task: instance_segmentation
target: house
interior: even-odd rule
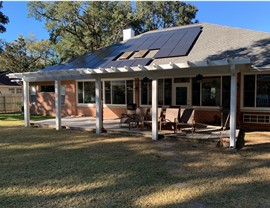
[[[24,85],[24,92],[29,94],[30,87],[30,100],[25,95],[25,126],[29,125],[29,112],[34,113],[55,114],[57,130],[61,125],[61,115],[87,115],[96,117],[97,133],[100,133],[102,124],[102,111],[105,118],[116,118],[126,111],[127,103],[135,103],[139,106],[147,106],[152,107],[152,139],[158,139],[157,122],[157,106],[182,106],[196,109],[196,121],[201,122],[214,122],[221,114],[221,109],[228,109],[230,116],[230,146],[235,148],[235,135],[236,125],[249,129],[270,130],[270,52],[270,34],[261,32],[218,25],[203,23],[152,31],[133,37],[132,30],[125,30],[122,42],[79,57],[65,64],[51,66],[37,72],[11,74],[10,77],[23,79]],[[26,107],[31,102],[30,108]]]
[[[11,79],[7,76],[10,72],[11,71],[0,71],[0,112],[3,113],[12,112],[16,112],[21,111],[22,103],[22,86],[20,85],[16,82]]]
[[[0,71],[0,96],[3,95],[15,95],[17,94],[22,95],[22,86],[17,83],[18,82],[13,82],[7,75],[12,72],[8,71]]]

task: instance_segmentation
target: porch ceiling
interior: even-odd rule
[[[230,67],[225,67],[231,65],[244,65],[251,64],[250,58],[238,58],[234,59],[228,58],[230,59],[225,59],[214,61],[205,60],[201,61],[180,63],[172,63],[156,65],[155,64],[147,66],[137,65],[139,66],[129,67],[125,66],[123,67],[99,68],[95,69],[83,68],[67,70],[43,71],[34,72],[16,73],[8,74],[9,78],[15,78],[30,82],[37,81],[69,80],[92,79],[96,79],[97,77],[104,78],[113,78],[136,77],[144,76],[155,77],[164,76],[164,72],[166,71],[166,74],[179,75],[184,75],[189,76],[196,75],[199,73],[204,74],[218,74],[231,73]],[[219,66],[219,69],[214,67]]]

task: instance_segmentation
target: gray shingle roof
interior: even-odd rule
[[[170,62],[177,63],[183,63],[188,61],[192,62],[206,60],[220,60],[226,58],[251,58],[252,65],[261,68],[270,68],[270,53],[268,52],[270,48],[270,33],[261,32],[212,24],[203,23],[201,24],[193,24],[193,25],[177,27],[160,30],[151,31],[141,35],[134,37],[130,40],[101,49],[95,52],[86,54],[73,60],[68,63],[59,65],[51,66],[44,69],[45,71],[52,70],[56,70],[84,68],[89,68],[110,67],[111,60],[118,56],[120,52],[129,51],[127,50],[137,48],[134,44],[139,42],[148,37],[153,38],[163,31],[178,31],[196,27],[202,27],[202,31],[199,35],[198,38],[190,48],[187,54],[177,57],[154,58],[153,61],[141,61],[142,65],[150,63],[150,65],[157,64],[166,64]],[[131,63],[132,61],[126,59],[127,63]],[[138,65],[135,61],[133,64]],[[144,49],[141,45],[140,49]]]
[[[180,63],[188,61],[199,61],[208,59],[211,60],[220,60],[226,58],[251,58],[251,63],[256,67],[266,68],[270,68],[270,55],[269,51],[270,47],[270,33],[267,33],[249,30],[224,26],[205,23],[202,23],[202,32],[189,54],[187,56],[171,58],[163,59],[157,59],[152,62],[152,64],[164,64],[170,62]]]

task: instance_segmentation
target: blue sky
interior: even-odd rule
[[[218,2],[209,1],[211,2],[201,1],[190,1],[186,2],[196,5],[199,10],[197,14],[197,19],[201,22],[205,22],[235,27],[248,29],[261,31],[266,32],[270,32],[270,2],[256,2],[244,1],[236,2],[230,1],[224,2],[216,1]],[[47,39],[49,35],[45,28],[44,23],[37,21],[32,18],[27,18],[27,2],[23,2],[5,1],[3,4],[2,12],[9,17],[10,23],[6,27],[8,32],[0,34],[0,38],[4,39],[9,42],[17,39],[18,35],[21,34],[24,36],[28,36],[30,34],[35,34],[37,39]]]

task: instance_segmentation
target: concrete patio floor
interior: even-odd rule
[[[180,131],[176,134],[169,130],[165,130],[159,131],[159,135],[162,137],[174,139],[186,139],[215,142],[219,141],[221,133],[221,126],[216,126],[202,125],[198,124],[196,127],[196,133],[191,133],[188,129]],[[95,131],[96,126],[96,122],[95,118],[91,117],[62,117],[61,124],[62,128],[71,129],[83,130],[90,131]],[[119,119],[113,119],[109,120],[103,120],[103,127],[108,133],[112,132],[116,132],[128,134],[133,135],[139,135],[147,137],[152,137],[151,129],[131,128],[130,130],[127,125],[123,127],[119,127]],[[55,128],[55,119],[49,119],[45,120],[31,122],[32,126],[42,127],[42,126],[46,127]],[[229,133],[230,132],[226,131],[222,133],[224,137],[229,137]]]

